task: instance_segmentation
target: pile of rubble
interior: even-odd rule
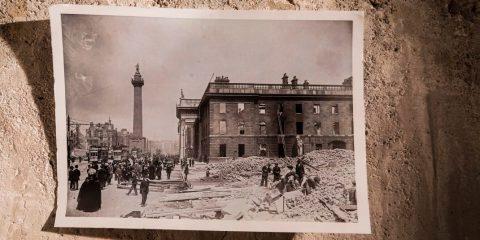
[[[210,169],[212,174],[218,175],[222,179],[234,182],[247,180],[254,176],[261,176],[261,168],[268,163],[279,163],[279,166],[283,169],[282,174],[286,171],[286,166],[290,165],[294,166],[299,158],[303,160],[308,165],[310,165],[320,170],[319,174],[318,172],[312,168],[306,167],[306,175],[324,175],[326,169],[330,176],[325,176],[328,180],[332,179],[345,178],[343,175],[353,175],[354,171],[354,160],[353,151],[340,149],[336,149],[332,150],[319,150],[310,152],[301,157],[295,158],[273,159],[265,157],[259,157],[255,156],[244,158],[229,159],[223,162],[209,164]],[[353,178],[346,181],[341,181],[342,184],[350,184]]]
[[[346,192],[346,189],[351,188],[355,177],[354,156],[353,151],[340,149],[333,150],[320,150],[311,152],[297,158],[273,159],[262,157],[253,157],[232,159],[225,162],[211,164],[210,168],[222,178],[231,182],[253,182],[255,185],[261,174],[261,169],[264,164],[278,162],[282,170],[282,174],[286,174],[286,166],[289,165],[295,166],[298,159],[302,159],[307,166],[305,168],[307,176],[318,176],[320,180],[319,186],[313,190],[311,194],[306,196],[302,195],[292,198],[286,199],[284,217],[292,219],[304,219],[306,218],[317,221],[344,221],[351,222],[356,220],[356,210],[344,211],[337,206],[349,205]]]
[[[210,170],[213,175],[217,175],[221,179],[234,182],[235,181],[243,181],[247,180],[253,176],[260,175],[260,171],[263,165],[267,164],[270,160],[269,158],[252,156],[252,157],[241,158],[233,159],[229,159],[225,161],[216,163],[209,164]]]

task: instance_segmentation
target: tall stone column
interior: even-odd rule
[[[139,66],[137,63],[136,67],[136,71],[131,81],[133,86],[134,86],[134,101],[133,122],[133,136],[138,138],[142,138],[143,136],[143,127],[142,106],[142,88],[144,84],[144,81],[139,71]]]
[[[185,156],[185,136],[185,131],[184,120],[182,119],[180,119],[179,135],[180,137],[179,145],[180,143],[179,150],[179,155],[181,161]]]

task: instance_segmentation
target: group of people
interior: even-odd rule
[[[132,184],[130,188],[126,195],[130,195],[133,191],[134,195],[138,195],[137,188],[138,182],[140,179],[140,193],[142,197],[141,204],[139,204],[143,207],[145,206],[149,190],[150,181],[155,179],[162,180],[162,170],[165,169],[167,175],[167,179],[170,179],[171,173],[175,166],[175,162],[171,159],[154,159],[153,161],[145,160],[135,162],[132,166],[129,161],[124,164],[120,165],[116,172],[119,184],[124,181],[128,181]]]
[[[174,167],[174,161],[169,160],[165,161],[154,160],[152,161],[145,160],[141,161],[137,161],[132,164],[130,163],[134,161],[128,161],[120,163],[115,169],[114,174],[115,172],[115,178],[119,184],[126,181],[131,181],[133,177],[137,178],[144,175],[148,176],[148,178],[152,180],[156,179],[161,180],[162,178],[162,171],[165,170],[167,179],[170,179],[171,173]]]
[[[78,170],[78,165],[75,165],[75,168],[72,166],[69,167],[68,179],[70,183],[70,190],[78,190],[78,182],[80,178],[81,173],[79,169]]]
[[[309,177],[305,176],[305,168],[304,164],[302,160],[298,160],[294,168],[292,165],[287,165],[287,172],[283,176],[281,175],[282,171],[278,163],[275,163],[273,169],[269,163],[263,166],[261,170],[261,181],[260,186],[268,187],[268,181],[270,173],[274,174],[273,175],[273,179],[272,186],[276,187],[281,193],[293,191],[301,187],[304,194],[310,194],[312,189],[314,189],[318,186],[320,182],[320,178],[317,176],[311,176]]]
[[[275,163],[273,168],[271,167],[271,163],[269,163],[265,165],[261,168],[262,176],[260,186],[264,186],[267,187],[268,185],[268,178],[270,173],[274,174],[273,175],[273,182],[276,182],[281,180],[282,178],[281,173],[282,171],[278,164],[279,163]],[[289,165],[287,166],[288,170],[287,174],[285,174],[284,178],[287,179],[291,179],[296,180],[300,182],[302,182],[303,179],[305,174],[305,170],[304,163],[300,160],[298,160],[295,167],[295,170],[293,170],[293,166]]]
[[[88,165],[87,170],[88,175],[80,188],[77,200],[77,209],[82,211],[89,212],[98,211],[101,207],[101,192],[106,186],[111,184],[112,178],[116,180],[118,184],[125,182],[130,182],[131,186],[127,194],[128,196],[133,191],[135,196],[138,194],[137,189],[138,182],[140,182],[140,194],[142,195],[141,206],[145,206],[149,190],[150,180],[158,179],[162,180],[162,172],[164,169],[169,180],[175,165],[175,160],[167,158],[163,159],[159,158],[155,159],[142,158],[138,159],[130,158],[119,162],[105,162],[101,163],[93,162]],[[78,189],[78,182],[80,178],[80,171],[77,164],[75,167],[70,167],[69,173],[70,189],[74,190]]]
[[[89,212],[93,212],[98,211],[101,207],[101,192],[107,185],[111,185],[111,181],[114,174],[114,170],[117,164],[113,163],[103,163],[93,162],[88,165],[87,170],[87,176],[85,180],[80,187],[77,199],[77,209],[82,211]],[[70,168],[69,177],[72,190],[78,189],[78,181],[80,177],[80,170],[78,169],[78,165],[75,165],[75,169]]]

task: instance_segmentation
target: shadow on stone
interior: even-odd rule
[[[49,161],[53,170],[53,176],[57,184],[56,162],[55,121],[55,110],[53,68],[51,45],[50,26],[49,21],[39,21],[23,22],[0,25],[0,35],[9,45],[14,52],[28,78],[28,82],[31,87],[36,106],[37,106],[50,152]],[[56,208],[56,200],[55,206],[42,228],[43,231],[61,234],[118,239],[151,239],[155,238],[168,239],[278,239],[292,240],[296,234],[290,233],[265,233],[231,232],[193,231],[147,230],[119,229],[64,228],[55,228],[54,224]]]
[[[480,107],[480,98],[478,94],[467,93],[463,94],[459,93],[453,94],[447,91],[433,91],[428,95],[427,100],[429,115],[429,122],[435,178],[434,180],[436,196],[437,225],[439,238],[452,239],[476,239],[480,234],[480,223],[477,218],[480,212],[480,205],[476,203],[480,197],[480,145],[478,141],[480,137],[480,123],[479,119]]]

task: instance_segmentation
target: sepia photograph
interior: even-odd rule
[[[56,227],[125,228],[233,231],[291,232],[370,233],[366,171],[363,81],[363,12],[253,11],[232,11],[152,9],[58,5],[50,8],[55,81],[58,185]]]

